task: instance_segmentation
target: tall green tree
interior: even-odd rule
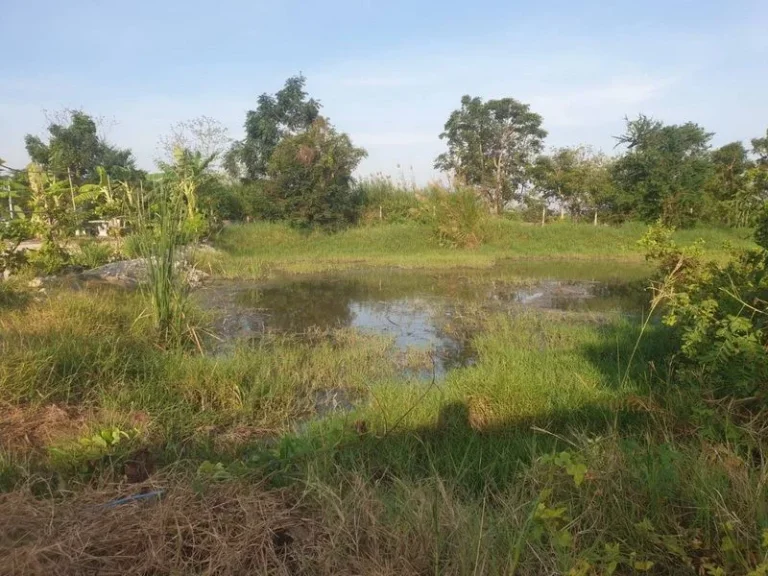
[[[756,158],[754,166],[750,172],[750,181],[753,187],[755,194],[765,203],[768,199],[768,130],[766,130],[766,137],[756,138],[751,140],[753,154]]]
[[[447,141],[448,151],[438,156],[434,168],[453,173],[461,183],[474,187],[487,201],[494,212],[500,213],[530,179],[533,159],[542,149],[547,132],[542,128],[542,117],[531,111],[529,106],[511,98],[484,101],[480,98],[466,95],[461,98],[461,107],[450,114],[440,138]]]
[[[551,155],[541,155],[536,159],[533,174],[533,178],[537,189],[546,200],[555,202],[561,209],[561,216],[567,211],[574,219],[591,216],[596,223],[600,212],[610,211],[614,193],[613,185],[610,173],[611,162],[605,155],[594,153],[589,147],[579,146],[556,149]]]
[[[319,226],[334,228],[352,221],[357,217],[359,201],[352,187],[352,173],[366,154],[366,150],[354,146],[347,134],[338,132],[321,116],[306,131],[283,139],[273,151],[267,169],[267,190],[285,219],[296,225],[304,227]]]
[[[751,140],[753,154],[757,157],[757,164],[763,166],[768,167],[768,130],[767,128],[765,137],[755,138]]]
[[[244,139],[233,144],[224,160],[224,167],[234,177],[238,177],[248,180],[257,180],[265,177],[272,154],[282,139],[308,130],[319,116],[320,103],[309,97],[304,88],[306,80],[302,74],[288,79],[282,89],[273,95],[265,93],[258,98],[257,109],[247,111],[244,127],[246,135]]]
[[[136,171],[135,162],[131,150],[115,148],[98,134],[97,124],[91,116],[79,110],[66,110],[67,123],[50,122],[48,126],[48,143],[44,142],[40,137],[29,134],[25,137],[26,150],[33,162],[41,166],[43,170],[60,179],[71,179],[75,186],[87,182],[98,182],[99,178],[97,167],[102,166],[111,177],[123,177]]]
[[[623,196],[625,205],[630,206],[634,215],[650,222],[660,219],[666,224],[680,226],[690,225],[701,218],[706,198],[704,188],[712,173],[709,144],[713,134],[705,131],[701,126],[690,122],[682,125],[666,125],[641,114],[636,120],[627,120],[626,132],[617,138],[619,143],[627,146],[627,151],[613,166],[613,176],[616,184]]]
[[[755,185],[754,178],[755,173],[754,169],[755,165],[743,143],[737,141],[725,145],[713,151],[711,155],[712,167],[712,176],[706,187],[712,202],[712,219],[718,222],[732,226],[745,226],[751,224],[757,216],[764,201]]]

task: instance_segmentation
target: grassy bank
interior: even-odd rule
[[[0,392],[3,397],[0,458],[0,572],[14,574],[108,572],[132,574],[215,573],[385,574],[706,573],[709,565],[742,574],[762,563],[761,539],[768,520],[764,423],[725,405],[698,399],[698,392],[674,387],[666,330],[658,325],[638,343],[640,322],[622,317],[551,313],[489,314],[480,310],[463,321],[475,324],[476,364],[452,371],[442,383],[402,377],[390,341],[344,329],[297,338],[273,336],[221,356],[158,348],[140,296],[113,289],[60,291],[6,309],[0,320]],[[331,390],[364,399],[354,412],[316,420],[318,394]],[[143,490],[163,495],[123,506],[109,505],[114,499]]]
[[[301,273],[364,266],[394,266],[412,268],[488,267],[500,260],[509,258],[578,259],[608,259],[628,261],[643,260],[643,250],[637,243],[648,227],[640,223],[629,223],[618,227],[594,226],[586,224],[558,223],[540,226],[494,218],[485,225],[485,243],[475,249],[453,249],[439,246],[428,226],[416,223],[392,224],[353,228],[334,234],[319,232],[308,233],[293,229],[283,224],[259,223],[226,227],[215,240],[215,245],[224,251],[225,257],[201,255],[201,266],[227,277],[260,278],[278,270]],[[750,230],[701,228],[677,231],[675,239],[684,246],[702,238],[706,251],[713,255],[725,255],[728,246],[741,247],[752,245]]]

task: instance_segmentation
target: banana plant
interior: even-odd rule
[[[72,188],[67,180],[58,180],[52,175],[47,174],[39,164],[31,163],[28,168],[29,189],[31,194],[32,222],[39,230],[43,237],[45,245],[55,252],[64,252],[62,244],[71,233],[76,229],[78,216],[70,202]]]
[[[124,181],[112,182],[104,167],[97,167],[96,170],[99,176],[99,182],[95,184],[87,184],[80,186],[75,197],[76,204],[93,206],[94,213],[104,219],[108,219],[125,216],[135,205],[134,192],[129,183]]]
[[[179,191],[184,199],[187,209],[187,217],[192,220],[198,213],[198,197],[201,187],[207,182],[210,177],[208,170],[216,158],[216,154],[205,156],[199,151],[192,151],[187,148],[176,147],[173,152],[173,164],[160,164],[163,170],[175,189]]]

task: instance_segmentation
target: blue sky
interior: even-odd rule
[[[465,93],[486,98],[515,97],[543,115],[549,146],[586,144],[610,153],[625,116],[643,112],[668,122],[696,121],[715,133],[715,145],[760,136],[768,127],[768,4],[767,0],[529,1],[403,1],[327,0],[320,2],[224,0],[209,2],[170,0],[111,2],[107,0],[0,0],[4,53],[0,66],[0,155],[14,167],[26,164],[23,134],[44,132],[45,111],[73,107],[107,118],[107,136],[113,143],[132,148],[142,168],[152,168],[159,138],[174,122],[205,114],[224,122],[233,138],[240,138],[246,109],[254,107],[257,94],[279,90],[285,78],[300,71],[306,75],[308,91],[323,103],[323,113],[370,153],[359,173],[383,172],[422,182],[434,176],[432,160],[444,148],[438,136],[447,117]]]

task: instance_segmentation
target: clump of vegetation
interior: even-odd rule
[[[391,177],[379,175],[362,179],[356,183],[357,193],[361,198],[362,208],[360,222],[365,225],[369,225],[385,223],[404,223],[418,218],[420,202],[417,196],[418,189],[410,188],[402,183],[394,183]]]
[[[27,252],[19,249],[20,244],[31,237],[31,226],[28,220],[21,218],[17,218],[11,220],[0,222],[0,278],[15,273],[27,264]]]
[[[184,215],[185,211],[184,196],[180,193],[175,193],[163,187],[158,194],[147,202],[143,199],[139,201],[136,216],[136,240],[140,254],[146,262],[148,279],[145,289],[149,299],[156,327],[162,341],[171,344],[179,344],[195,336],[189,322],[188,288],[179,259],[179,249],[182,243]]]
[[[461,187],[455,191],[451,191],[435,186],[426,198],[422,198],[419,213],[421,219],[429,223],[435,238],[440,246],[455,248],[476,248],[483,243],[485,236],[484,225],[487,219],[487,209],[473,191],[467,188]]]
[[[306,132],[285,138],[275,147],[267,167],[268,176],[267,191],[287,221],[301,227],[313,227],[336,228],[354,221],[357,217],[360,201],[352,186],[352,173],[366,154],[365,150],[353,146],[347,134],[339,133],[323,118],[317,118]]]
[[[764,383],[768,377],[768,274],[768,251],[762,246],[754,249],[737,251],[726,263],[708,262],[703,259],[700,249],[680,249],[671,238],[672,230],[658,225],[649,231],[643,241],[649,250],[648,257],[658,263],[662,277],[656,286],[656,297],[666,305],[665,322],[676,329],[680,338],[680,350],[687,363],[687,369],[693,382],[706,382],[716,388],[718,395],[729,395],[764,400]],[[762,239],[761,231],[765,225],[758,226],[758,240]]]
[[[92,240],[87,240],[78,244],[78,251],[73,256],[73,260],[74,264],[90,269],[99,267],[115,260],[116,256],[114,248],[109,243]]]

